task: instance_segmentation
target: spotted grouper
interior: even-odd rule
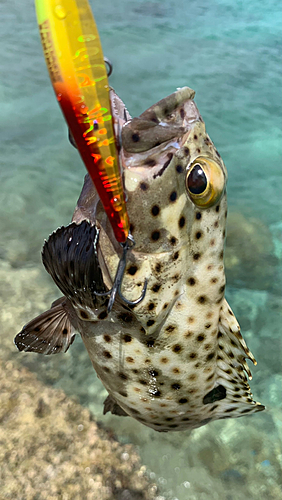
[[[76,333],[80,333],[96,372],[109,394],[104,403],[104,413],[109,411],[116,415],[129,416],[158,431],[180,430],[199,427],[213,420],[241,416],[263,410],[264,406],[254,401],[247,379],[251,374],[245,358],[257,363],[241,335],[237,320],[225,299],[224,244],[227,211],[226,194],[227,172],[221,157],[206,132],[204,123],[194,102],[194,92],[185,86],[151,107],[137,118],[131,118],[122,101],[112,90],[111,99],[115,128],[121,130],[120,154],[131,229],[136,245],[129,251],[122,285],[123,295],[132,302],[139,296],[146,279],[147,285],[146,297],[135,306],[129,306],[117,295],[112,310],[108,312],[106,291],[111,288],[120,257],[121,250],[91,180],[87,174],[71,224],[55,231],[44,244],[42,256],[44,265],[64,296],[53,303],[51,309],[29,322],[14,339],[19,350],[50,354],[67,351]]]

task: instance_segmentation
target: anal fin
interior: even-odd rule
[[[16,335],[14,342],[19,351],[34,352],[48,355],[62,352],[66,352],[75,339],[76,332],[70,320],[68,309],[73,306],[63,297],[54,302],[49,310],[41,314],[25,325],[21,331],[21,332]]]

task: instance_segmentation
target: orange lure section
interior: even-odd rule
[[[36,9],[42,44],[49,73],[52,84],[63,113],[83,161],[95,186],[113,229],[117,242],[125,243],[129,233],[129,221],[126,206],[111,113],[108,79],[98,32],[90,7],[87,0],[36,0]]]

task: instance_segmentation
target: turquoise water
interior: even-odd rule
[[[274,465],[272,443],[282,443],[282,336],[281,327],[282,305],[281,296],[282,276],[282,133],[282,96],[281,33],[282,9],[280,0],[243,2],[238,0],[206,1],[121,1],[99,0],[91,2],[99,28],[105,55],[111,59],[115,68],[110,82],[124,101],[132,115],[136,115],[177,88],[186,85],[197,91],[195,99],[206,124],[207,130],[224,160],[229,173],[228,192],[230,213],[243,214],[255,233],[239,225],[236,230],[240,246],[233,245],[240,255],[240,269],[229,269],[227,295],[241,325],[245,338],[260,364],[254,370],[252,389],[257,399],[268,405],[268,413],[227,423],[213,424],[198,432],[197,439],[189,434],[166,436],[155,434],[136,423],[129,425],[114,417],[104,418],[123,441],[137,443],[143,461],[161,489],[160,498],[179,500],[213,498],[237,499],[236,492],[238,484],[243,484],[239,498],[274,498],[271,485],[282,483],[278,457]],[[66,128],[50,84],[41,48],[33,5],[29,0],[0,2],[1,31],[0,64],[1,139],[0,202],[0,259],[10,262],[14,269],[40,265],[40,251],[43,240],[58,226],[69,222],[80,191],[85,170],[76,152],[68,143]],[[105,394],[86,360],[74,390],[84,405],[88,404],[98,419],[102,420],[101,407]],[[51,382],[71,393],[68,375],[62,371],[58,380]],[[69,369],[83,351],[79,343],[67,359]],[[234,465],[241,451],[242,457],[251,457],[244,469]],[[258,465],[254,459],[254,444],[259,438],[262,442]],[[219,454],[228,467],[210,466]],[[40,366],[28,358],[29,366],[40,374]],[[255,494],[254,483],[263,477],[261,488]],[[244,428],[249,437],[240,442],[240,433]],[[202,477],[209,478],[202,492]],[[251,434],[255,425],[260,437]],[[269,444],[263,443],[262,435],[270,439]],[[14,325],[17,332],[22,325]]]

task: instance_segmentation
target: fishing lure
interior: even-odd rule
[[[96,188],[117,240],[122,245],[123,251],[114,282],[113,289],[106,293],[111,293],[108,309],[112,307],[117,292],[126,303],[131,305],[140,302],[146,294],[146,282],[141,295],[137,301],[131,302],[124,298],[121,293],[121,284],[126,262],[126,254],[129,248],[134,245],[134,241],[129,231],[129,222],[119,164],[119,157],[116,144],[111,111],[107,73],[98,31],[87,0],[35,0],[37,16],[44,53],[51,81],[58,101],[82,159]]]

